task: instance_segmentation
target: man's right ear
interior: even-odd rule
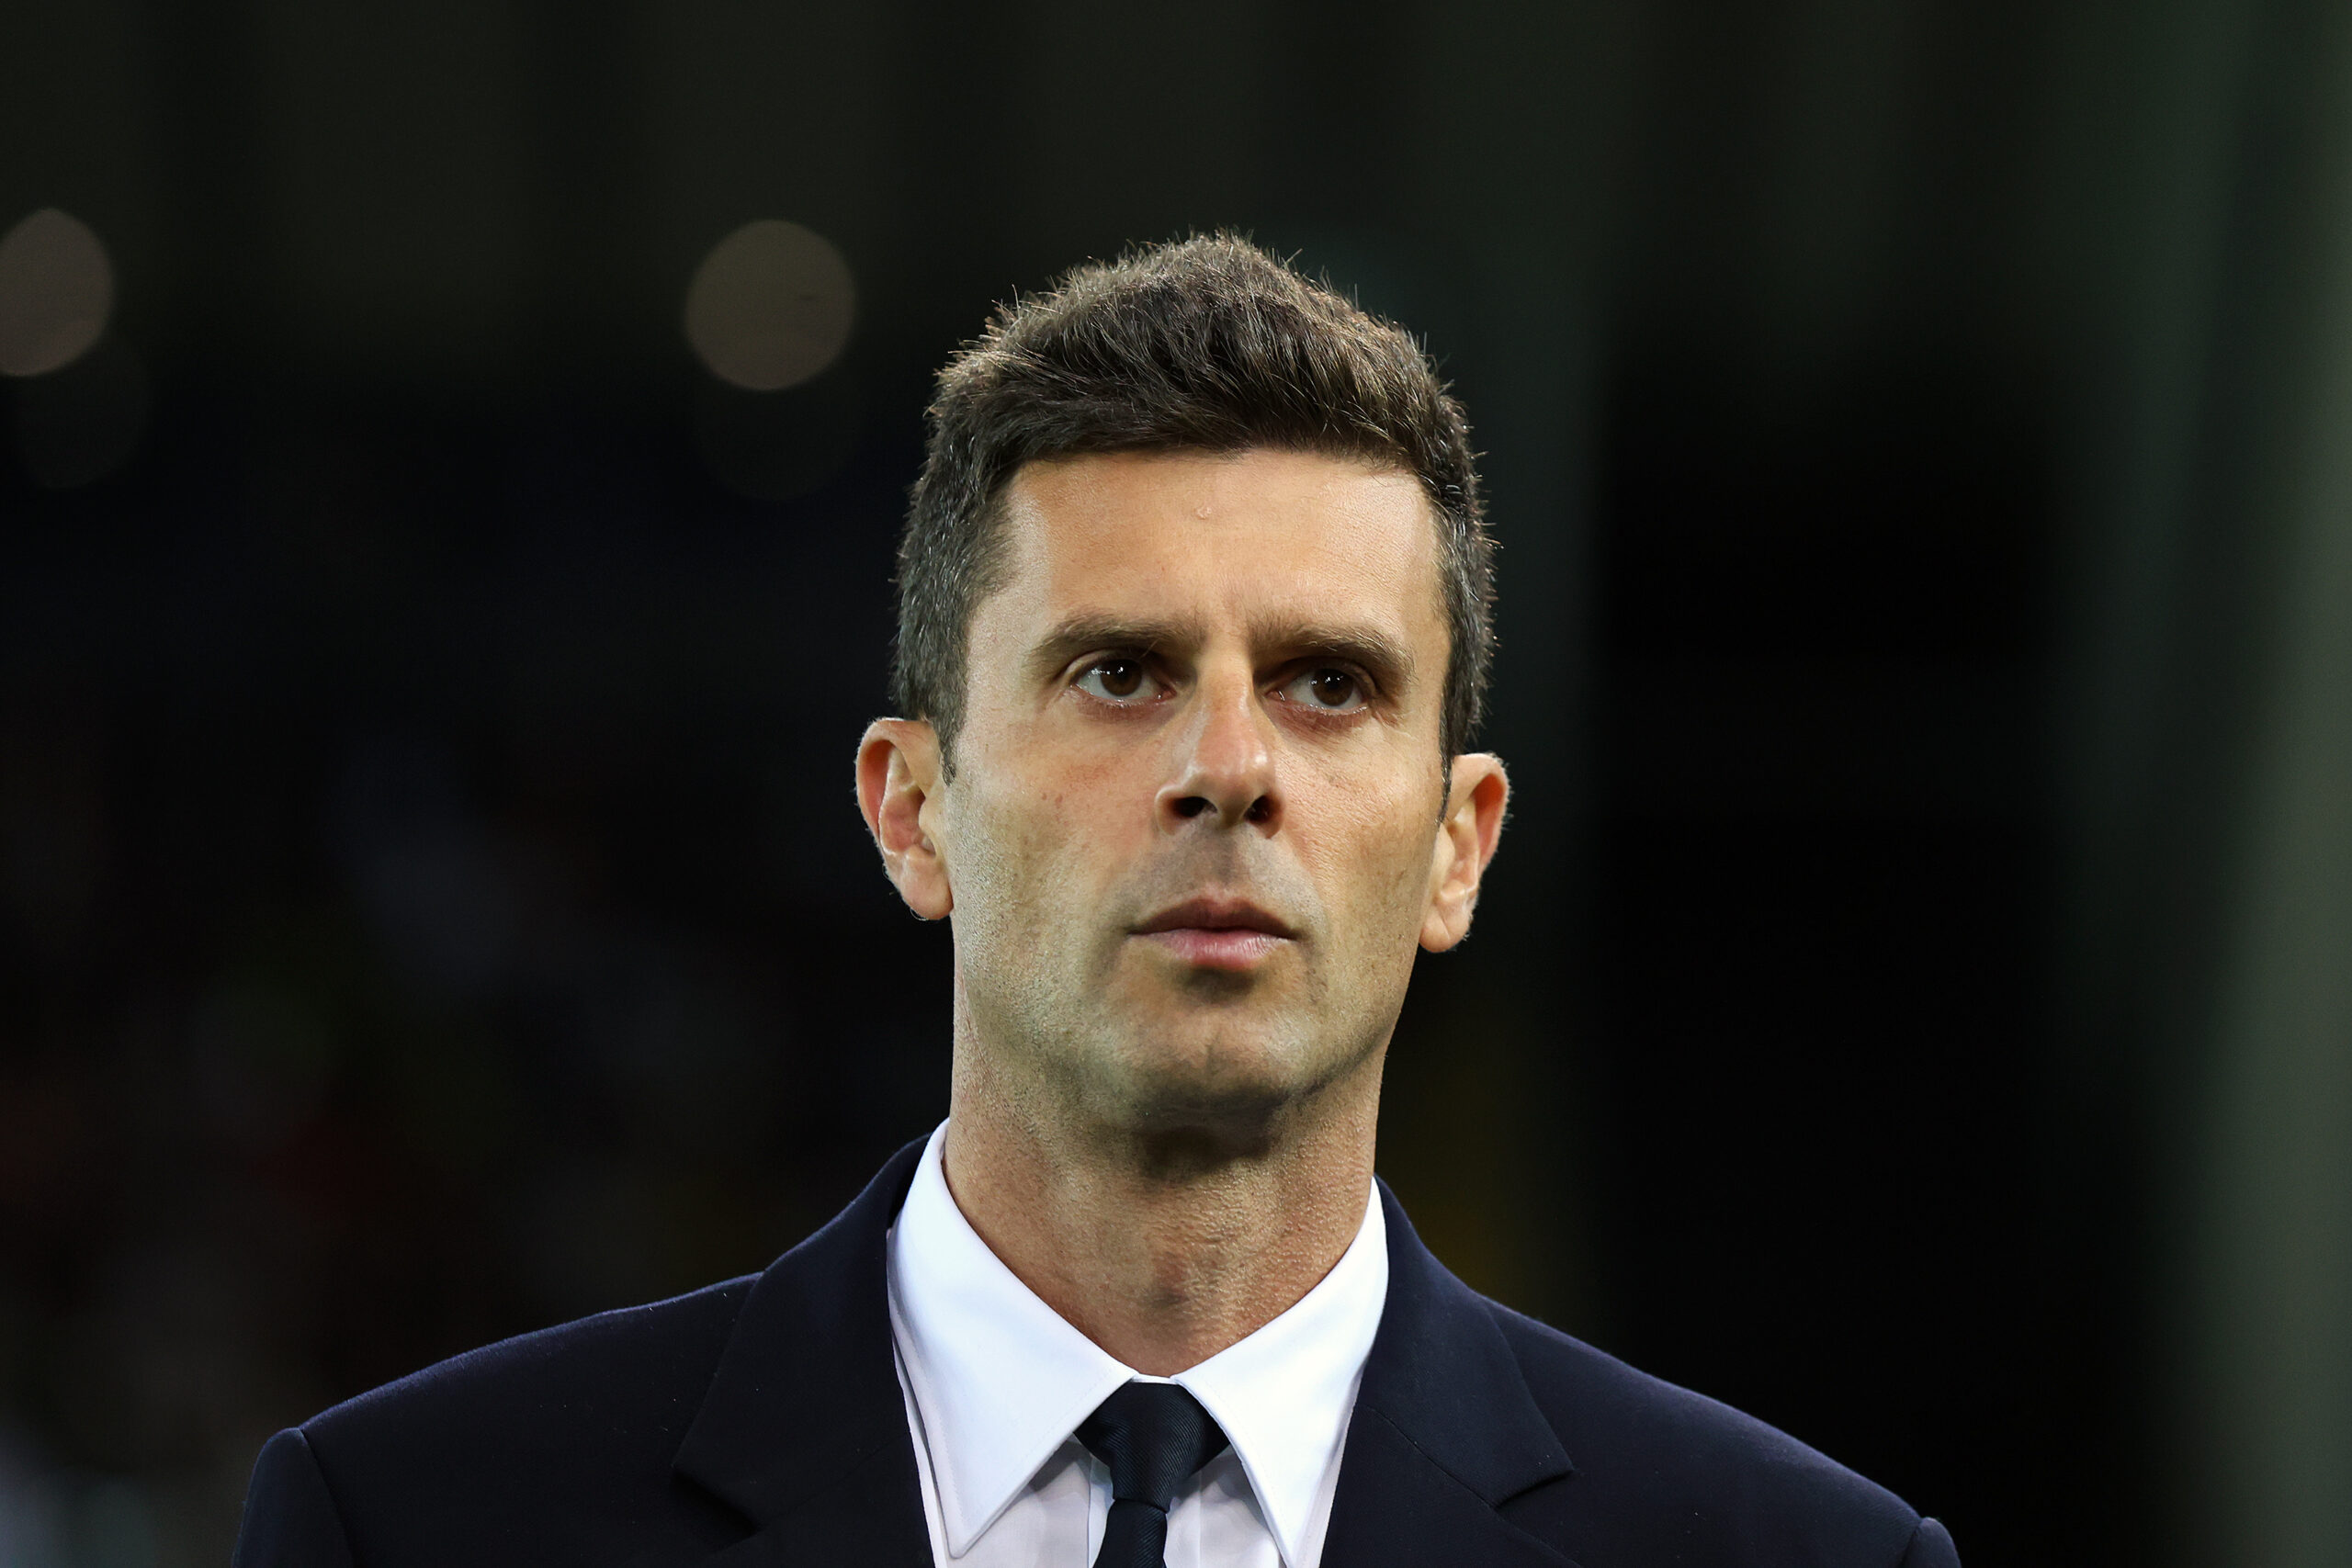
[[[953,909],[953,896],[944,858],[932,833],[940,803],[941,776],[939,742],[933,724],[922,720],[884,718],[874,721],[864,734],[857,755],[856,780],[860,808],[882,855],[888,876],[912,912],[925,920],[945,918]]]

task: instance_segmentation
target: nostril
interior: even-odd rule
[[[1181,798],[1174,803],[1173,808],[1179,816],[1187,818],[1193,818],[1211,807],[1209,803],[1204,796],[1193,795]]]
[[[1245,819],[1251,824],[1261,824],[1269,820],[1272,814],[1272,802],[1269,796],[1261,796],[1254,800],[1245,814]]]

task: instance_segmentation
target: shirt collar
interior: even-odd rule
[[[970,1226],[947,1189],[942,1166],[944,1122],[928,1143],[889,1240],[888,1276],[892,1327],[929,1452],[948,1551],[962,1556],[1097,1404],[1136,1374],[1062,1319],[1006,1267]],[[1301,1563],[1317,1495],[1337,1457],[1386,1294],[1388,1267],[1383,1215],[1374,1193],[1355,1239],[1329,1274],[1291,1308],[1242,1340],[1172,1379],[1200,1399],[1230,1439],[1286,1562]]]
[[[1374,1190],[1356,1236],[1331,1271],[1293,1306],[1248,1337],[1176,1377],[1217,1419],[1242,1462],[1287,1564],[1309,1562],[1306,1536],[1317,1522],[1316,1501],[1336,1464],[1369,1351],[1377,1331],[1387,1292],[1388,1259],[1382,1208]]]

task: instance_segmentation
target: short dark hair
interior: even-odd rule
[[[1223,233],[1131,250],[1115,261],[1076,267],[1046,294],[1015,298],[942,369],[927,416],[927,446],[899,553],[899,619],[891,695],[903,714],[933,721],[948,761],[964,714],[969,622],[978,605],[1001,584],[1001,490],[1026,462],[1085,454],[1171,449],[1227,453],[1260,447],[1368,459],[1413,474],[1428,495],[1441,536],[1442,600],[1451,638],[1442,718],[1442,751],[1449,758],[1464,749],[1479,717],[1491,651],[1492,556],[1465,417],[1415,338],[1239,237]]]

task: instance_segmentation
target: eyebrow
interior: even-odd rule
[[[1071,661],[1087,653],[1114,649],[1159,652],[1194,644],[1200,639],[1174,622],[1144,620],[1107,614],[1080,614],[1058,623],[1033,647],[1026,660],[1033,679],[1040,682],[1057,677]]]
[[[1251,625],[1249,637],[1253,649],[1272,649],[1285,661],[1323,659],[1351,664],[1363,670],[1381,691],[1394,696],[1411,682],[1417,662],[1409,648],[1385,629],[1363,624],[1330,624],[1267,620]],[[1057,624],[1034,646],[1026,662],[1035,682],[1056,679],[1071,661],[1088,653],[1114,649],[1159,654],[1179,654],[1197,647],[1203,638],[1197,627],[1173,621],[1082,612]]]

